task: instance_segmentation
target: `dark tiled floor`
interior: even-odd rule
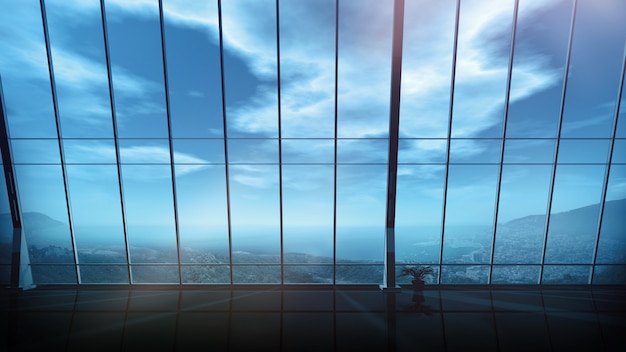
[[[375,288],[322,287],[237,289],[201,288],[178,289],[174,288],[42,288],[23,292],[1,290],[0,350],[67,351],[195,351],[444,351],[626,351],[626,287],[524,287],[516,288],[494,287],[450,287],[426,288],[421,297],[408,289],[395,293],[381,291]]]

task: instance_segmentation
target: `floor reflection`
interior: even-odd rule
[[[416,291],[406,288],[398,292],[381,291],[375,288],[313,287],[296,288],[282,287],[234,289],[200,288],[181,289],[169,288],[86,288],[72,289],[46,288],[20,292],[1,290],[2,320],[0,350],[35,350],[39,351],[74,350],[159,350],[274,351],[374,351],[517,350],[521,351],[626,350],[626,287],[600,288],[581,287],[567,288],[536,288],[458,287],[430,287]]]

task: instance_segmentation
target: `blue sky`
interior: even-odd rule
[[[204,226],[218,236],[226,230],[223,125],[217,7],[214,1],[164,1],[166,53],[173,138],[173,144],[181,228]],[[222,3],[227,131],[229,139],[231,210],[234,234],[259,226],[278,228],[278,118],[276,17],[274,1],[227,1]],[[339,6],[337,135],[343,139],[338,142],[338,169],[338,225],[384,227],[391,48],[392,1],[341,0]],[[475,165],[453,165],[450,169],[447,218],[451,225],[489,224],[493,218],[498,169],[499,162],[513,12],[513,0],[462,1],[452,128],[451,162]],[[110,53],[121,161],[130,164],[121,169],[130,222],[171,225],[173,214],[167,121],[157,2],[153,0],[106,1]],[[117,177],[113,166],[92,167],[92,163],[115,164],[115,154],[99,4],[96,0],[46,1],[51,46],[66,162],[79,164],[68,169],[71,204],[102,204],[89,211],[76,211],[75,224],[115,223],[119,210],[119,197],[112,189]],[[402,82],[397,220],[399,225],[438,225],[441,217],[450,97],[455,1],[406,1]],[[504,161],[522,164],[504,166],[500,221],[546,212],[550,167],[553,157],[571,13],[571,1],[520,1],[507,131],[507,137],[546,139],[506,141]],[[284,163],[333,163],[335,84],[335,1],[280,1],[281,134],[283,158]],[[617,0],[579,1],[561,137],[592,139],[561,141],[560,163],[606,163],[610,136],[626,36],[625,2]],[[38,1],[0,1],[0,65],[11,138],[57,138]],[[284,222],[287,229],[300,225],[332,228],[332,165],[286,165],[283,170]],[[604,166],[558,165],[553,212],[600,202]],[[58,219],[67,218],[59,199],[58,166],[17,166],[23,210],[44,212]],[[12,140],[15,163],[60,163],[56,140]],[[619,166],[611,177],[608,199],[626,198],[626,176]]]

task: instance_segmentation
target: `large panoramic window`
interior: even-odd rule
[[[0,182],[0,281],[9,282],[12,232],[9,196],[15,186],[32,278],[36,284],[388,284],[385,267],[394,267],[401,285],[411,280],[401,274],[404,266],[431,265],[430,284],[620,284],[626,283],[626,152],[626,98],[624,84],[626,37],[626,3],[620,0],[481,1],[307,0],[149,0],[141,1],[93,0],[4,1],[0,13],[0,72],[2,88],[2,122],[8,129],[8,149],[15,182]],[[403,26],[394,38],[394,6],[402,5]],[[386,235],[394,239],[395,249],[386,248]],[[399,99],[391,88],[400,87]]]

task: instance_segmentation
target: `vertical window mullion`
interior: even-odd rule
[[[541,265],[539,277],[539,284],[541,284],[543,280],[543,275],[548,236],[551,216],[551,211],[553,199],[555,178],[557,170],[558,156],[563,120],[568,80],[568,76],[570,64],[572,47],[575,25],[576,12],[577,4],[577,0],[574,0],[572,10],[572,14],[571,18],[566,61],[564,69],[562,92],[558,119],[557,134],[555,144],[554,155],[552,167],[547,208],[547,214],[544,232],[544,237],[542,249]]]
[[[128,280],[129,284],[133,284],[132,277],[132,273],[130,267],[131,261],[128,238],[128,233],[124,197],[122,172],[120,158],[119,144],[117,124],[117,120],[115,104],[111,63],[108,39],[108,33],[106,19],[106,15],[105,0],[100,0],[102,25],[103,31],[104,48],[107,70],[108,85],[111,111],[113,135],[115,146],[116,162],[118,181],[120,199],[120,203],[126,256],[126,261]]]
[[[333,161],[333,277],[332,284],[336,284],[337,250],[337,154],[338,120],[338,57],[339,25],[339,0],[335,0],[335,60],[334,93],[334,139],[333,154],[334,152]]]
[[[74,261],[74,267],[76,275],[77,283],[81,284],[80,272],[78,268],[79,263],[75,240],[73,224],[70,206],[70,202],[65,162],[63,148],[61,126],[58,105],[56,86],[54,74],[54,69],[50,44],[50,43],[46,13],[45,0],[40,0],[40,5],[44,38],[45,43],[48,67],[52,100],[54,114],[56,125],[57,140],[59,148],[59,153],[64,190],[68,222],[72,246],[72,250]]]
[[[222,21],[221,0],[217,0],[218,10],[219,41],[220,61],[221,91],[222,100],[223,136],[224,147],[225,185],[226,194],[227,214],[228,238],[229,273],[230,277],[230,284],[233,285],[233,271],[232,248],[232,237],[231,216],[230,193],[229,161],[228,154],[227,114],[226,110],[224,68],[224,57],[223,34]]]
[[[457,0],[456,5],[455,24],[454,37],[451,80],[450,93],[450,98],[448,122],[445,170],[444,178],[442,211],[441,230],[440,244],[439,261],[439,274],[437,280],[437,284],[441,283],[444,240],[445,235],[446,213],[449,174],[450,152],[452,129],[452,122],[454,103],[454,94],[456,74],[456,66],[458,45],[459,29],[459,23],[461,0]]]
[[[162,0],[158,0],[159,10],[160,29],[161,47],[161,51],[163,63],[163,71],[166,112],[167,119],[168,137],[169,153],[171,177],[172,189],[172,197],[173,205],[177,255],[178,269],[179,284],[183,284],[182,283],[181,254],[177,200],[176,189],[176,180],[173,151],[172,130],[168,80],[167,64],[165,40],[164,29],[164,21]]]
[[[278,124],[278,155],[279,187],[279,221],[280,253],[280,280],[281,284],[284,284],[284,248],[283,233],[284,235],[283,226],[283,181],[282,174],[283,170],[282,159],[282,138],[281,115],[282,108],[281,103],[281,92],[280,47],[280,1],[276,0],[276,39],[277,43],[276,47],[277,69],[277,102]]]
[[[492,280],[492,276],[497,229],[502,178],[503,165],[505,149],[505,143],[507,135],[507,126],[509,111],[512,74],[514,59],[517,23],[519,4],[519,0],[515,0],[512,27],[511,44],[506,88],[504,110],[502,135],[497,183],[496,190],[495,205],[491,249],[491,255],[489,264],[488,284],[491,284]]]
[[[621,102],[625,77],[626,67],[626,45],[625,45],[622,63],[621,78],[619,82],[615,112],[613,123],[609,148],[609,155],[608,155],[606,168],[600,204],[600,212],[598,220],[596,236],[594,243],[591,273],[588,283],[592,285],[595,270],[600,236],[602,228],[602,224],[607,193],[612,161],[619,117],[621,108]]]
[[[395,265],[395,218],[396,196],[397,173],[399,134],[399,124],[400,102],[402,59],[403,32],[404,22],[404,0],[394,0],[394,7],[392,49],[392,56],[390,92],[389,140],[388,145],[389,151],[388,161],[386,223],[385,234],[384,280],[383,285],[384,288],[396,288]]]

